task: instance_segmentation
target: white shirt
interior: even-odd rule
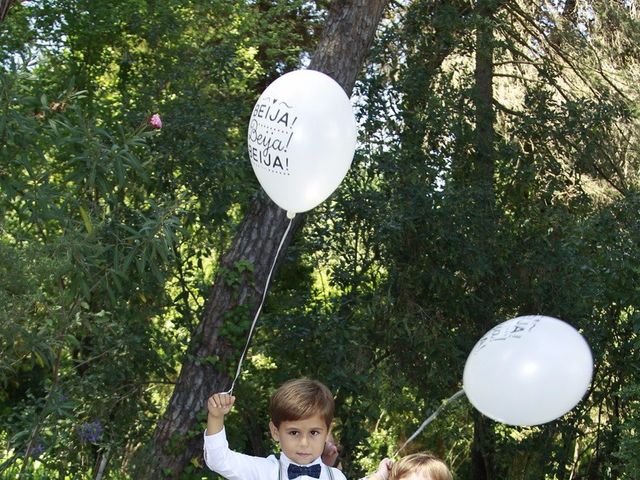
[[[282,452],[279,459],[274,455],[263,457],[251,456],[230,450],[226,436],[225,428],[213,435],[207,435],[204,431],[204,456],[205,462],[209,468],[229,480],[288,480],[287,471],[289,464],[293,463]],[[344,474],[338,469],[322,464],[321,459],[318,458],[305,467],[318,463],[322,466],[319,480],[346,480]],[[305,475],[296,478],[296,480],[304,480],[312,478]]]

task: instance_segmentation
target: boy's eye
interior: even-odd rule
[[[292,436],[294,436],[298,435],[299,432],[297,431],[291,431],[288,433]]]
[[[316,436],[320,434],[320,431],[314,430],[310,432],[312,433],[311,434],[314,436]]]

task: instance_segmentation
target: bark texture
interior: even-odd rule
[[[0,22],[4,20],[8,14],[9,9],[14,2],[16,0],[0,0]]]
[[[152,437],[152,442],[136,460],[136,479],[178,478],[186,466],[196,459],[202,462],[202,434],[205,424],[200,425],[195,416],[205,408],[206,400],[212,393],[229,388],[231,382],[223,366],[235,363],[240,353],[219,335],[226,314],[241,305],[252,305],[251,319],[255,314],[269,270],[281,239],[288,225],[286,214],[265,195],[261,195],[243,220],[230,248],[223,257],[221,263],[222,269],[234,270],[237,261],[249,261],[254,267],[253,275],[245,277],[240,286],[231,287],[225,283],[224,276],[218,275],[209,293],[204,314],[193,336],[170,402]],[[332,4],[322,37],[314,54],[309,68],[325,73],[334,78],[349,95],[363,65],[388,0],[336,0]],[[282,257],[292,237],[299,228],[305,216],[297,214],[279,256]],[[215,365],[206,359],[217,358]]]
[[[473,169],[472,184],[473,206],[478,217],[483,219],[482,226],[478,226],[477,239],[482,247],[480,251],[488,258],[489,267],[480,278],[476,290],[481,300],[477,315],[477,325],[478,335],[485,332],[494,324],[495,312],[495,297],[493,293],[498,286],[495,269],[497,222],[494,178],[495,172],[495,118],[493,88],[494,74],[494,15],[504,0],[478,0],[476,8],[478,26],[476,33],[476,61],[474,74],[475,84],[474,98],[476,127],[475,136],[475,164]],[[494,480],[502,477],[496,475],[494,457],[495,446],[492,421],[478,413],[474,413],[474,440],[471,446],[471,479],[476,480]]]

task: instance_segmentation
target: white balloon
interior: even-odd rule
[[[283,75],[268,86],[257,101],[252,112],[247,133],[249,157],[254,171],[261,185],[273,201],[290,214],[310,210],[325,200],[339,185],[349,169],[355,152],[357,133],[355,117],[349,98],[337,82],[321,72],[310,70],[298,70]]]
[[[589,387],[593,371],[593,359],[589,346],[583,337],[570,325],[556,318],[535,315],[518,317],[499,324],[488,332],[477,342],[466,361],[463,377],[463,388],[470,402],[483,414],[497,421],[510,425],[529,426],[549,422],[565,414],[579,402]]]

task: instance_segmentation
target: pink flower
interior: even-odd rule
[[[159,115],[160,114],[155,113],[157,114],[152,115],[149,121],[150,126],[155,129],[161,129],[162,127],[162,121]]]

